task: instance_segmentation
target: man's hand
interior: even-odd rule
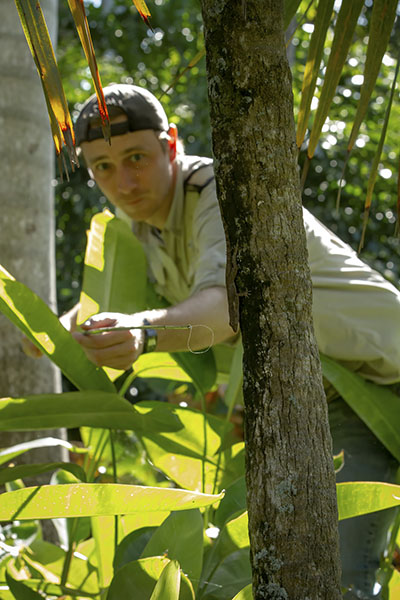
[[[139,324],[134,316],[117,313],[101,313],[91,318],[81,326],[83,333],[75,332],[72,335],[81,345],[86,354],[91,361],[98,366],[105,366],[125,370],[129,369],[141,354],[143,350],[144,338],[144,334],[143,330],[133,328]],[[113,328],[116,330],[97,333],[90,333],[94,330],[104,329],[102,328]],[[118,327],[129,327],[132,326],[132,329],[126,330],[118,330]]]

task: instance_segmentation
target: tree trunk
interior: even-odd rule
[[[52,309],[56,310],[54,241],[53,202],[54,154],[45,102],[41,85],[14,3],[7,0],[0,0],[2,18],[0,26],[0,170],[0,262],[12,275],[35,291]],[[61,391],[60,373],[47,358],[35,360],[26,356],[21,349],[22,333],[0,313],[0,397]],[[61,437],[61,430],[56,431],[0,433],[0,448],[38,437],[53,435]],[[58,448],[45,448],[23,455],[22,460],[32,462],[47,462],[60,460],[62,453]],[[57,19],[57,3],[53,0],[46,0],[43,7],[51,35],[55,38]]]
[[[244,348],[244,392],[246,423],[246,476],[254,599],[333,600],[341,598],[335,483],[329,427],[318,352],[312,328],[312,293],[303,223],[295,141],[291,81],[285,50],[283,24],[283,0],[202,0],[206,42],[208,83],[217,188],[227,239],[228,255],[227,282],[232,325],[239,319]]]

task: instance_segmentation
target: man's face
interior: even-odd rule
[[[131,218],[136,221],[144,221],[161,229],[164,225],[168,216],[174,192],[175,174],[175,157],[176,149],[174,144],[165,143],[164,148],[158,137],[159,133],[152,130],[142,130],[112,137],[111,146],[103,139],[97,139],[90,142],[83,142],[81,148],[91,175],[99,187],[111,203],[122,210]],[[118,117],[114,122],[122,118]]]

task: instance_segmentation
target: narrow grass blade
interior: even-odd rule
[[[318,106],[311,131],[307,155],[312,158],[320,137],[321,131],[328,114],[342,71],[353,37],[358,17],[364,4],[364,0],[343,0],[337,20],[335,28],[335,33],[325,75],[324,82]]]
[[[334,0],[327,0],[325,1],[320,1],[318,5],[314,30],[310,42],[309,51],[305,68],[301,96],[301,100],[298,118],[296,138],[298,148],[300,148],[303,142],[307,128],[312,99],[314,95],[315,88],[325,42],[327,31],[330,23],[333,8]]]
[[[149,19],[151,16],[151,14],[144,0],[132,0],[132,1],[146,25],[152,29],[151,25],[150,24]]]

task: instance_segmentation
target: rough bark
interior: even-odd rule
[[[41,84],[18,17],[14,2],[0,0],[2,18],[0,25],[0,203],[0,262],[12,275],[35,291],[52,309],[56,311],[54,242],[53,202],[54,155],[48,118]],[[60,373],[47,358],[35,360],[26,356],[21,349],[22,333],[0,313],[0,397],[61,391]],[[53,435],[60,437],[62,432],[58,431],[0,433],[0,447],[4,447],[30,439]],[[22,461],[37,462],[59,461],[64,454],[57,448],[45,448],[23,455]],[[57,20],[57,3],[53,0],[42,3],[50,31],[55,36]]]
[[[330,435],[318,353],[312,326],[312,293],[301,207],[290,76],[285,50],[283,26],[283,0],[202,0],[205,29],[209,96],[218,195],[226,233],[228,250],[227,282],[232,324],[239,318],[244,348],[244,392],[246,423],[246,476],[254,599],[333,600],[341,598],[335,483]]]

